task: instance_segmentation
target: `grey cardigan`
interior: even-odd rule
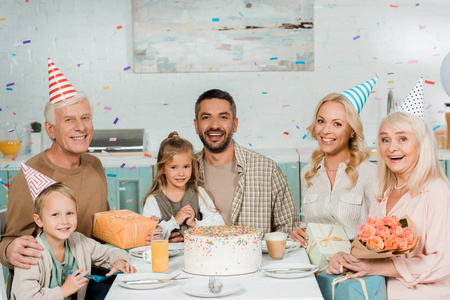
[[[49,288],[51,276],[52,262],[51,256],[49,252],[43,244],[42,239],[38,235],[37,242],[44,247],[41,258],[38,258],[38,265],[32,265],[30,269],[22,269],[15,266],[11,295],[11,299],[64,299],[62,292],[60,287],[53,288]],[[109,269],[111,269],[116,260],[121,259],[128,261],[128,255],[125,251],[121,249],[103,245],[92,239],[87,237],[80,233],[75,232],[71,234],[68,240],[69,247],[73,254],[77,262],[80,269],[86,270],[90,270],[92,265]],[[84,299],[86,292],[87,284],[77,292],[77,299]]]

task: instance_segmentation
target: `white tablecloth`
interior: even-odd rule
[[[219,277],[222,281],[224,285],[228,282],[236,282],[242,285],[243,289],[231,295],[221,298],[234,299],[312,299],[316,300],[323,299],[314,275],[310,275],[306,277],[293,279],[286,279],[272,278],[259,272],[246,275]],[[108,300],[122,300],[129,299],[136,300],[143,299],[147,300],[152,299],[174,299],[178,300],[187,298],[194,299],[201,299],[185,294],[182,289],[183,285],[200,281],[204,281],[206,286],[208,281],[208,277],[191,275],[181,271],[184,265],[183,254],[170,258],[169,263],[169,273],[177,274],[181,272],[180,277],[196,277],[192,279],[177,280],[166,286],[157,289],[145,290],[136,290],[123,288],[117,284],[117,279],[113,284],[106,298]],[[305,249],[301,248],[286,254],[282,260],[273,261],[269,259],[268,254],[263,254],[262,267],[272,264],[297,263],[301,263],[310,264]],[[132,257],[130,263],[136,267],[139,273],[143,272],[152,273],[151,264],[143,260]],[[127,275],[120,274],[117,278],[122,278]]]

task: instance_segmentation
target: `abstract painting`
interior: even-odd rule
[[[291,71],[314,71],[314,19],[314,0],[160,0],[133,0],[133,44],[134,72],[139,73],[181,73],[188,72]]]

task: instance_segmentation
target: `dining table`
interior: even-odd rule
[[[137,268],[137,272],[133,274],[118,274],[105,299],[110,300],[118,300],[131,299],[135,300],[146,299],[194,299],[200,297],[204,299],[220,297],[225,299],[246,299],[250,300],[263,299],[295,299],[324,300],[314,274],[310,272],[306,276],[294,278],[290,276],[272,277],[267,272],[256,271],[250,274],[229,276],[216,276],[222,283],[224,292],[228,290],[232,294],[204,294],[192,296],[192,293],[188,294],[185,292],[199,286],[207,290],[209,276],[195,275],[183,272],[184,262],[183,250],[179,254],[169,258],[169,270],[164,273],[153,273],[151,263],[143,259],[129,253],[130,264]],[[275,260],[271,259],[268,254],[262,254],[261,269],[273,267],[286,267],[310,264],[305,248],[301,247],[284,255],[283,259]],[[149,276],[153,278],[166,278],[180,274],[177,279],[156,287],[149,284],[149,289],[137,289],[133,287],[123,288],[123,281],[129,278],[133,279],[137,276]]]

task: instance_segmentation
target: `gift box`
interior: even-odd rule
[[[157,223],[156,221],[126,209],[122,210],[118,210],[96,213],[94,217],[93,232],[93,236],[105,242],[123,249],[145,246],[146,241],[149,231],[156,229]]]
[[[350,243],[342,226],[333,224],[328,224],[308,223],[306,233],[309,238],[306,250],[311,263],[319,267],[319,272],[326,270],[328,263],[327,259],[332,257],[336,253],[341,252],[350,253]]]
[[[367,300],[386,300],[387,298],[385,277],[381,276],[366,276],[354,279],[353,278],[349,278],[345,275],[329,275],[324,272],[316,275],[316,278],[324,300],[358,300],[362,299]],[[333,287],[334,289],[334,299],[333,296]]]

